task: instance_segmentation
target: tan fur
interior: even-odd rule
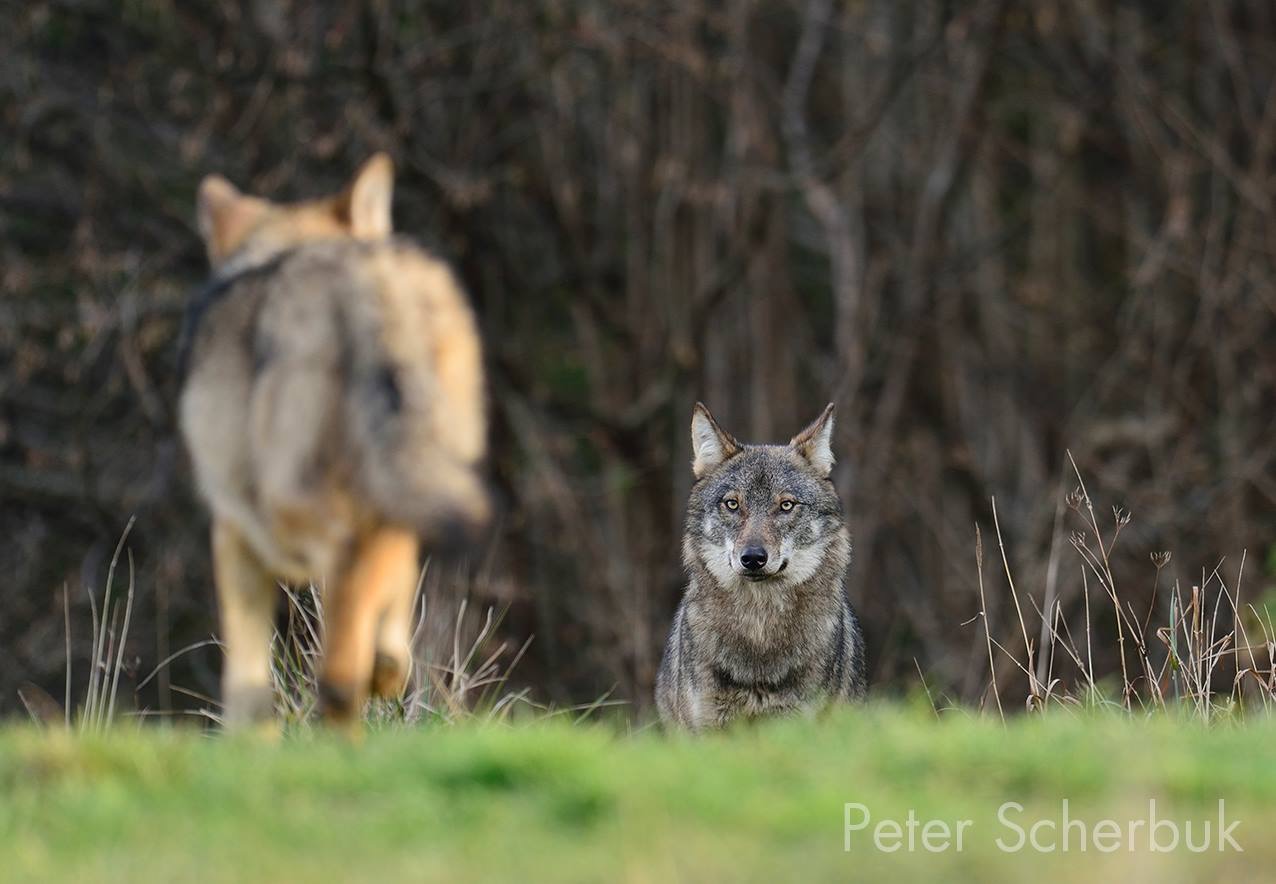
[[[321,682],[326,713],[333,722],[350,725],[357,722],[368,685],[386,696],[396,696],[402,689],[408,673],[407,632],[410,618],[401,618],[405,600],[409,610],[417,576],[417,538],[411,531],[384,527],[359,540],[344,576],[325,602],[326,651]],[[394,610],[394,634],[384,636],[386,646],[378,647],[378,631],[389,611]]]
[[[347,188],[337,195],[284,205],[243,194],[221,175],[210,175],[201,182],[197,198],[198,223],[213,267],[217,270],[231,257],[245,248],[258,255],[279,251],[306,242],[330,238],[382,239],[392,232],[390,216],[393,170],[392,161],[384,154],[376,154],[363,165]]]
[[[226,651],[223,691],[228,725],[262,719],[270,712],[269,644],[277,580],[312,580],[324,588],[327,646],[322,678],[325,713],[341,724],[356,720],[368,693],[397,695],[407,676],[411,607],[417,572],[418,538],[436,542],[453,526],[482,524],[488,506],[477,471],[486,444],[480,337],[470,307],[449,267],[415,245],[390,237],[391,163],[382,155],[367,162],[346,190],[332,197],[284,206],[243,194],[215,175],[202,183],[198,199],[199,222],[220,289],[195,326],[179,416],[200,490],[213,512],[214,564]]]

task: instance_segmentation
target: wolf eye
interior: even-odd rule
[[[736,511],[739,507],[739,502],[736,498],[728,497],[723,499],[722,504],[729,510]]]
[[[780,509],[785,512],[791,511],[795,505],[795,501],[791,500],[783,500],[780,505]]]

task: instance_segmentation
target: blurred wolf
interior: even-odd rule
[[[785,445],[744,445],[720,428],[704,405],[696,404],[692,420],[695,483],[689,501],[682,555],[691,580],[673,621],[657,680],[656,701],[664,725],[697,729],[722,726],[733,720],[810,709],[830,700],[862,698],[866,690],[864,643],[858,621],[845,595],[844,583],[850,559],[850,541],[840,500],[829,478],[834,459],[830,446],[833,407],[830,403],[818,420]]]
[[[314,580],[323,590],[326,646],[320,679],[320,707],[329,721],[354,726],[368,694],[395,696],[404,688],[410,663],[411,610],[418,573],[418,541],[437,542],[455,530],[483,524],[489,507],[478,471],[486,442],[480,342],[473,314],[452,271],[436,257],[391,234],[392,162],[383,154],[368,160],[343,193],[286,206],[243,194],[218,175],[204,179],[197,194],[198,221],[213,270],[212,282],[194,298],[188,310],[180,422],[200,492],[211,508],[213,566],[226,651],[221,696],[228,728],[270,717],[273,707],[269,659],[277,581]]]

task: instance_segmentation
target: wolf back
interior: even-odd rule
[[[429,537],[482,519],[484,494],[473,468],[483,451],[482,390],[475,324],[449,268],[403,237],[378,241],[328,240],[299,245],[267,264],[221,280],[216,296],[200,306],[189,327],[189,366],[182,403],[183,424],[196,455],[197,480],[216,512],[235,521],[261,557],[282,573],[325,573],[320,543],[309,549],[288,549],[287,532],[265,523],[265,510],[297,510],[317,500],[334,501],[352,524],[375,517],[408,526]]]

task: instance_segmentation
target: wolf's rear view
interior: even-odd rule
[[[224,643],[223,702],[228,726],[269,717],[273,706],[269,655],[277,580],[313,580],[323,588],[326,648],[320,682],[324,716],[339,722],[356,722],[367,695],[396,696],[406,683],[419,546],[486,520],[487,502],[477,470],[486,447],[480,343],[473,314],[451,269],[425,251],[391,235],[392,168],[388,158],[379,154],[335,197],[282,206],[240,193],[224,179],[212,176],[200,185],[197,214],[215,276],[192,304],[188,322],[189,368],[181,398],[181,423],[199,487],[213,513],[213,557]]]

